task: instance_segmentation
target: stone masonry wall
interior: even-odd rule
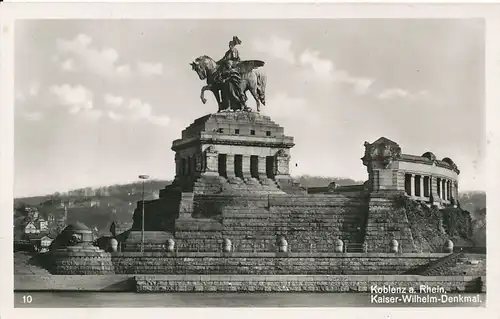
[[[112,259],[116,274],[264,274],[369,274],[402,274],[414,269],[421,267],[446,255],[447,254],[410,254],[400,255],[392,254],[332,253],[295,254],[291,253],[209,253],[145,253],[142,257],[141,253],[114,253]]]
[[[363,244],[367,204],[365,197],[348,197],[340,195],[328,194],[330,195],[277,195],[235,196],[209,195],[195,197],[194,218],[186,220],[177,220],[175,237],[178,244],[178,251],[220,251],[223,238],[231,240],[234,251],[243,252],[274,252],[278,249],[277,241],[280,236],[284,236],[288,243],[289,251],[300,252],[332,252],[334,248],[334,241],[338,238],[343,240],[346,245],[355,244],[359,245]]]
[[[190,275],[170,276],[155,275],[151,276],[135,276],[136,292],[371,292],[372,286],[382,287],[387,286],[412,288],[419,292],[420,285],[426,285],[432,287],[443,287],[447,293],[460,292],[481,292],[480,284],[482,278],[461,276],[433,277],[409,276],[337,276],[333,275],[311,276],[262,276],[240,275],[225,276],[215,275]]]
[[[397,240],[399,246],[399,250],[406,253],[411,252],[419,252],[415,244],[407,216],[404,212],[397,211],[393,200],[387,198],[383,195],[379,196],[373,194],[370,199],[364,239],[368,252],[390,252],[390,244],[393,239]]]
[[[103,252],[65,252],[65,254],[61,253],[53,255],[53,263],[49,270],[52,274],[69,275],[98,275],[111,274],[115,273],[114,267],[112,263],[110,254]]]

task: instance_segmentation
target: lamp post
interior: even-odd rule
[[[149,176],[147,175],[138,175],[139,179],[142,179],[142,218],[141,237],[141,253],[144,252],[144,228],[145,222],[144,224],[145,217],[144,219],[145,215],[144,196],[144,186],[145,180],[149,179]]]

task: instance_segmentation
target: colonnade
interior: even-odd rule
[[[456,197],[457,189],[457,182],[453,180],[434,176],[409,173],[405,173],[405,191],[407,195],[418,198],[429,199],[431,195],[436,196],[443,201],[449,202]]]
[[[253,178],[259,179],[272,178],[277,174],[288,174],[288,162],[285,157],[285,164],[282,157],[239,154],[207,153],[205,155],[176,156],[176,175],[182,178],[191,177],[201,173],[210,173],[228,178],[232,178],[236,177],[244,179]]]

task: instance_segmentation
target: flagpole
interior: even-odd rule
[[[149,176],[147,175],[139,175],[139,179],[142,179],[142,218],[141,237],[141,253],[144,252],[144,235],[145,221],[144,223],[145,218],[144,191],[144,186],[145,180],[149,179]]]

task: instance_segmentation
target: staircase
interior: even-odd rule
[[[300,183],[295,181],[291,178],[287,178],[283,179],[277,179],[276,182],[277,186],[284,192],[288,194],[307,194],[307,189],[300,184]]]
[[[44,268],[48,265],[43,265],[46,263],[45,259],[47,259],[45,254],[34,254],[22,251],[14,252],[14,274],[22,276],[25,275],[32,275],[43,276],[50,275],[50,272]]]

